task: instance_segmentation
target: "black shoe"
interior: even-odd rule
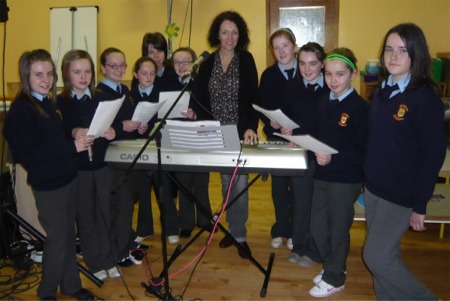
[[[52,300],[56,301],[57,300],[56,297],[52,296],[48,296],[50,297],[43,297],[39,299],[42,300]]]
[[[240,248],[238,248],[238,253],[240,257],[244,259],[248,259],[250,254],[251,257],[252,253],[246,241],[239,243],[241,247],[247,251],[247,253],[245,252]]]
[[[144,250],[141,250],[137,249],[139,250],[134,250],[130,251],[130,255],[136,260],[134,261],[140,261],[142,263],[143,258],[145,257],[146,253]],[[132,260],[133,262],[133,260],[130,256],[130,260]]]
[[[122,267],[127,267],[131,266],[135,264],[129,257],[127,257],[118,262],[118,265]]]
[[[92,294],[89,290],[82,288],[77,292],[76,293],[69,295],[72,297],[77,299],[78,300],[94,300],[95,297],[93,293]]]
[[[149,249],[149,246],[145,244],[136,242],[137,241],[133,241],[130,246],[130,250],[140,249],[146,251]]]
[[[231,239],[227,236],[226,236],[220,241],[219,246],[221,248],[226,248],[230,247],[233,243]]]
[[[183,229],[181,229],[180,233],[180,237],[183,238],[189,238],[191,235],[192,230],[191,232],[191,230]]]

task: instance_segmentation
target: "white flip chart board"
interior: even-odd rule
[[[98,6],[81,6],[77,7],[54,7],[50,8],[50,51],[55,62],[58,73],[58,80],[57,87],[63,86],[61,71],[61,62],[64,55],[67,51],[74,49],[82,49],[88,51],[92,58],[95,65],[95,70],[97,70],[97,28]]]

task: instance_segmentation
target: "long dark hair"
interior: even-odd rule
[[[250,43],[249,35],[249,31],[246,23],[242,16],[238,13],[234,11],[225,11],[216,16],[213,21],[211,25],[209,30],[207,39],[211,47],[216,48],[220,46],[219,33],[220,27],[223,22],[227,20],[235,23],[238,29],[239,33],[239,38],[236,47],[239,50],[247,50]]]
[[[430,86],[438,88],[438,86],[431,77],[431,58],[425,36],[422,30],[418,26],[413,23],[403,23],[393,27],[386,33],[380,53],[380,82],[388,79],[389,73],[385,65],[384,57],[387,38],[391,34],[395,33],[399,35],[405,45],[406,49],[411,61],[410,74],[411,72],[411,79],[408,85],[408,88],[413,88],[421,86]]]
[[[53,82],[48,96],[54,104],[56,100],[56,90],[57,74],[55,65],[52,59],[51,55],[47,50],[43,49],[36,49],[31,51],[27,51],[22,54],[19,59],[19,66],[20,88],[18,95],[20,95],[27,99],[30,103],[40,114],[44,116],[48,116],[42,108],[42,107],[38,105],[31,93],[32,93],[31,87],[30,85],[31,67],[32,64],[39,61],[44,62],[48,62],[52,65],[53,73]]]

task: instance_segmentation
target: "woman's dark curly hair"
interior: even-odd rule
[[[238,42],[236,48],[242,50],[247,50],[250,43],[249,35],[249,31],[246,23],[242,16],[238,13],[234,11],[225,11],[216,16],[213,21],[209,30],[207,39],[211,47],[216,48],[220,46],[219,33],[220,27],[223,22],[227,20],[235,23],[238,29],[239,33],[239,37]]]

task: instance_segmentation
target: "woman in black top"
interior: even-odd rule
[[[244,20],[236,11],[225,11],[216,16],[209,30],[208,39],[210,46],[218,49],[201,65],[192,93],[199,103],[191,101],[191,106],[193,110],[192,118],[202,120],[214,118],[222,123],[236,123],[240,138],[246,143],[257,143],[258,139],[257,135],[258,117],[252,106],[258,99],[258,78],[256,66],[253,56],[247,50],[249,42],[248,28]],[[239,250],[239,255],[246,259],[251,252],[247,242],[247,230],[245,225],[248,218],[248,190],[239,197],[239,198],[227,211],[227,218],[230,233],[241,245],[247,252]],[[232,199],[246,187],[249,175],[239,175],[234,178],[230,199]],[[222,174],[222,189],[224,201],[227,197],[227,190],[233,176],[229,174]],[[219,244],[223,249],[232,245],[231,239],[226,235]]]

